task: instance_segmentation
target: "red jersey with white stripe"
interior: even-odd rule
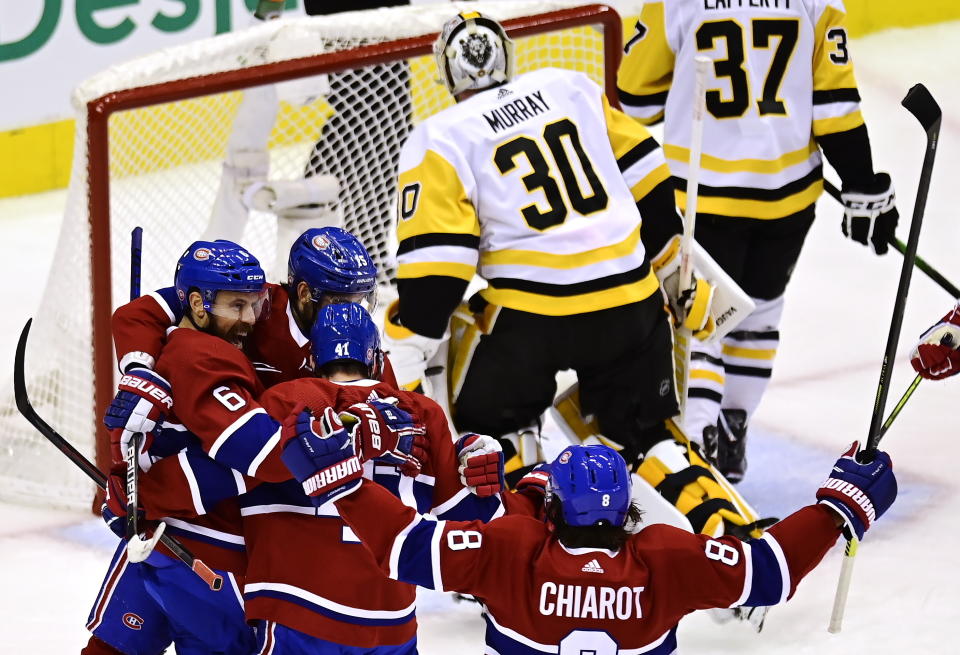
[[[616,552],[591,548],[565,548],[552,534],[548,523],[522,516],[507,516],[487,524],[477,521],[435,521],[417,514],[377,486],[364,482],[357,490],[335,501],[338,510],[390,577],[431,588],[473,594],[487,606],[487,653],[532,655],[546,652],[665,655],[676,651],[676,626],[683,616],[697,609],[774,605],[788,599],[801,579],[819,562],[841,534],[829,510],[821,505],[805,507],[771,528],[761,539],[741,541],[729,536],[716,539],[659,524],[645,527]]]
[[[188,447],[155,463],[141,477],[141,498],[149,518],[164,518],[169,533],[178,537],[209,566],[241,573],[246,565],[245,543],[236,496],[246,491],[242,475],[230,473],[227,481],[232,487],[227,500],[209,512],[200,499],[206,471],[218,462],[224,468],[269,480],[285,480],[291,476],[279,456],[280,423],[271,418],[256,401],[263,388],[251,364],[241,350],[219,338],[190,328],[172,328],[156,364],[156,371],[168,380],[179,397],[174,409],[182,422],[171,416],[164,427],[165,433],[157,438],[151,452],[163,448],[166,440],[177,441],[171,433],[190,431]],[[215,461],[208,464],[206,454]]]
[[[296,481],[280,484],[262,484],[241,498],[244,530],[250,555],[244,598],[248,618],[272,621],[327,641],[362,648],[406,643],[416,636],[415,586],[389,579],[338,514],[333,503],[314,508]],[[286,416],[301,401],[317,413],[329,405],[342,412],[355,403],[367,401],[371,397],[397,397],[399,406],[414,415],[428,428],[429,453],[417,478],[401,476],[394,466],[373,461],[364,463],[364,476],[381,484],[400,506],[445,517],[489,520],[503,513],[499,497],[479,499],[460,484],[456,455],[444,413],[437,403],[420,394],[396,389],[371,379],[341,384],[316,378],[296,380],[272,387],[259,400],[274,417]]]
[[[269,311],[256,324],[244,348],[264,386],[268,387],[281,382],[314,375],[309,367],[310,345],[309,334],[305,336],[295,320],[286,288],[275,284],[267,284],[270,298]],[[183,314],[174,289],[170,287],[152,292],[118,308],[114,313],[111,324],[120,370],[137,363],[153,368],[165,342],[166,334],[170,327],[179,324]],[[385,358],[381,379],[394,387],[398,385],[390,362]],[[174,399],[177,400],[177,390],[174,386]]]

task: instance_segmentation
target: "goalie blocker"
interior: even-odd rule
[[[701,245],[694,241],[693,255],[696,277],[707,281],[712,287],[712,298],[707,309],[709,314],[708,323],[712,321],[715,329],[699,337],[705,343],[716,341],[730,332],[755,309],[755,303],[747,294],[716,262],[713,258]],[[680,261],[679,252],[680,237],[674,237],[652,262],[656,274],[672,306],[677,302],[682,290],[678,290]]]

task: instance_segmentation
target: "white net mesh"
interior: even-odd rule
[[[297,60],[298,79],[278,86],[279,104],[267,116],[270,179],[300,179],[306,174],[330,174],[338,177],[345,227],[360,236],[380,267],[383,284],[392,273],[390,237],[397,155],[411,124],[451,104],[451,97],[438,82],[432,57],[424,56],[354,69],[345,61],[343,71],[320,75],[300,67],[303,57],[436,33],[455,11],[478,10],[502,21],[570,8],[577,3],[516,1],[455,3],[394,8],[271,22],[250,29],[155,53],[114,67],[88,80],[74,93],[78,112],[75,155],[66,213],[51,271],[29,340],[26,368],[29,393],[37,412],[92,460],[95,449],[92,354],[91,281],[87,123],[87,103],[117,91],[199,78],[217,80],[255,66]],[[143,291],[171,285],[175,262],[185,246],[202,235],[212,211],[243,91],[205,95],[200,85],[191,98],[113,113],[108,120],[110,250],[94,254],[111,260],[112,307],[122,304],[129,295],[129,235],[134,226],[144,226],[142,284]],[[87,506],[94,486],[19,416],[8,393],[0,401],[0,498],[66,506]],[[545,24],[543,34],[517,39],[517,72],[549,65],[583,70],[602,85],[605,66],[602,31],[590,25],[561,29]],[[278,222],[273,214],[252,211],[240,242],[260,258],[274,282],[285,276],[285,264],[274,264]],[[242,83],[250,87],[263,81],[251,74]]]

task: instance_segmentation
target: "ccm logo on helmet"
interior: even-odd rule
[[[128,612],[122,616],[122,623],[127,627],[133,630],[140,630],[144,624],[144,620],[139,616],[137,614]]]
[[[196,260],[201,261],[205,261],[209,259],[212,254],[210,250],[206,248],[199,248],[194,252],[193,256]]]
[[[312,243],[315,248],[319,250],[324,250],[331,245],[329,238],[324,235],[317,235],[312,239]]]
[[[173,400],[166,392],[149,381],[139,377],[131,375],[124,375],[121,380],[118,386],[133,390],[138,390],[144,396],[149,396],[161,401],[168,409],[172,409],[173,404]]]

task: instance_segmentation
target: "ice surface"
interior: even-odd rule
[[[960,400],[960,379],[921,384],[883,443],[892,454],[901,483],[900,501],[868,536],[857,559],[843,632],[835,636],[825,632],[840,564],[839,546],[803,584],[790,604],[770,610],[763,633],[756,635],[744,625],[717,625],[705,614],[685,618],[679,634],[682,653],[845,654],[853,652],[939,654],[959,653],[952,625],[960,616],[960,569],[956,562],[956,542],[960,532],[954,501],[957,488],[952,458],[957,426],[948,409]],[[838,206],[825,195],[788,294],[775,377],[751,431],[750,469],[741,489],[763,513],[781,516],[809,501],[833,459],[849,441],[866,435],[902,259],[894,252],[881,259],[840,236]],[[960,123],[953,108],[960,106],[960,74],[955,45],[960,39],[960,22],[931,27],[890,31],[855,41],[853,48],[877,169],[891,172],[898,191],[902,239],[906,239],[924,146],[923,131],[899,103],[912,83],[923,81],[946,111],[919,252],[953,282],[960,281],[956,250],[960,242],[954,184],[960,175]],[[78,652],[87,637],[83,627],[115,539],[98,520],[79,514],[0,506],[1,652],[52,655]],[[52,253],[65,194],[58,192],[0,201],[0,279],[4,280],[5,311],[0,312],[0,361],[12,366],[15,341],[26,318],[34,311]],[[475,605],[454,602],[445,595],[426,593],[420,611],[422,653],[482,653],[482,626]],[[946,311],[952,300],[917,270],[908,300],[898,360],[893,370],[890,407],[914,377],[905,357],[917,335]],[[53,448],[37,457],[61,457]]]

